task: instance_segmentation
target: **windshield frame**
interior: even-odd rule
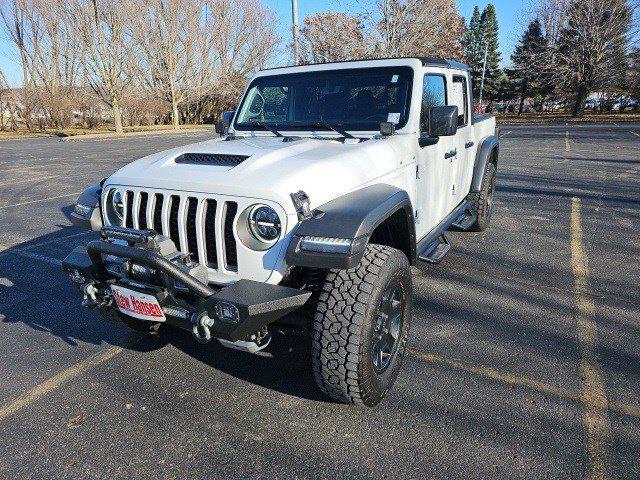
[[[396,130],[400,130],[410,122],[412,113],[412,101],[415,78],[415,69],[409,65],[404,64],[400,65],[382,65],[347,68],[332,68],[308,70],[302,70],[298,72],[279,73],[255,76],[247,87],[233,119],[233,130],[237,132],[263,132],[270,135],[269,129],[248,123],[239,123],[238,119],[249,96],[251,89],[266,78],[275,80],[279,77],[287,77],[320,74],[328,72],[337,73],[345,73],[361,71],[380,71],[401,69],[407,80],[406,115],[402,116],[400,121],[396,126]],[[332,129],[319,126],[297,126],[291,123],[266,122],[265,123],[276,128],[280,131],[305,132],[326,131],[331,134],[336,134]],[[351,128],[350,124],[334,123],[323,119],[323,123],[331,123],[346,131],[353,132],[377,132],[380,128]],[[320,122],[320,118],[312,122]]]

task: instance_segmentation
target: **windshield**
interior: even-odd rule
[[[378,131],[381,122],[394,122],[399,129],[407,123],[410,105],[413,71],[409,66],[331,70],[258,77],[252,82],[240,106],[235,125],[236,130],[267,130],[266,124],[281,130],[331,130],[334,126],[345,130]]]

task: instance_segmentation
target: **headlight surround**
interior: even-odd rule
[[[237,227],[238,236],[245,246],[254,250],[266,250],[273,246],[281,236],[282,230],[282,223],[278,214],[272,207],[264,204],[254,204],[243,211],[239,217]]]
[[[124,200],[121,192],[117,188],[113,188],[108,191],[106,201],[106,215],[111,225],[122,226],[124,218]]]

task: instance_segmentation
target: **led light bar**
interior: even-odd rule
[[[350,252],[353,241],[352,239],[335,238],[308,236],[306,236],[301,239],[299,246],[300,250],[324,253],[346,254]]]

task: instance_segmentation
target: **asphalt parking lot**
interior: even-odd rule
[[[210,133],[64,142],[48,138],[0,141],[0,478],[617,478],[640,478],[640,124],[564,126],[503,126],[495,215],[487,233],[451,233],[453,248],[440,266],[420,265],[413,269],[416,312],[410,338],[410,352],[392,394],[376,409],[360,409],[331,402],[317,391],[307,363],[304,337],[291,337],[292,348],[281,338],[267,354],[251,355],[193,342],[189,333],[168,329],[148,341],[81,308],[80,297],[61,270],[59,261],[76,245],[84,244],[95,235],[73,228],[65,215],[81,189],[146,153],[205,139]]]

